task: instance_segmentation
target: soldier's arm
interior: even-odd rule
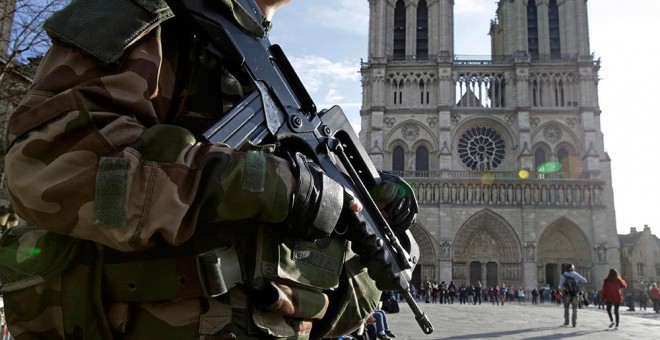
[[[271,222],[285,219],[294,181],[287,162],[261,152],[242,153],[228,148],[198,142],[192,134],[183,128],[161,124],[168,111],[154,104],[154,98],[170,95],[167,88],[159,88],[171,67],[162,59],[161,42],[156,34],[149,34],[126,52],[119,67],[107,67],[85,54],[65,46],[55,45],[42,62],[33,86],[12,117],[8,127],[9,149],[5,159],[8,189],[16,212],[26,220],[48,230],[98,242],[122,250],[135,250],[150,246],[157,234],[171,244],[180,244],[192,236],[200,218],[207,222],[253,218]]]

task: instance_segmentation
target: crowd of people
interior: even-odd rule
[[[483,286],[479,280],[473,284],[468,284],[462,283],[458,285],[451,281],[447,284],[444,280],[440,282],[427,280],[421,287],[417,288],[413,283],[411,286],[411,293],[416,300],[428,303],[453,304],[480,304],[482,303],[503,304],[507,302],[524,303],[529,297],[528,293],[523,287],[514,287],[510,285],[505,285]],[[539,291],[535,287],[530,293],[533,303],[538,303]]]
[[[461,283],[457,285],[452,281],[439,283],[426,278],[420,288],[412,283],[410,289],[414,298],[419,302],[447,304],[474,304],[489,303],[493,305],[503,305],[507,303],[530,303],[534,305],[542,303],[549,303],[564,307],[565,326],[576,326],[577,316],[577,310],[590,306],[606,311],[609,319],[609,327],[615,329],[619,328],[619,309],[622,304],[629,307],[628,311],[633,311],[636,303],[645,310],[650,304],[656,313],[660,312],[660,289],[655,281],[646,289],[631,289],[615,269],[611,269],[598,290],[588,291],[577,284],[586,284],[586,279],[576,272],[572,265],[566,265],[558,288],[544,286],[539,289],[534,288],[529,292],[521,287],[516,288],[505,284],[490,286],[484,286],[478,281],[471,285]],[[391,339],[396,337],[389,327],[386,314],[399,312],[399,303],[404,299],[394,291],[387,291],[382,294],[380,308],[370,317],[362,328],[343,339]],[[575,291],[570,290],[567,281],[571,281],[568,277],[577,278]]]
[[[411,283],[411,291],[416,300],[420,302],[447,304],[475,304],[488,303],[502,305],[506,303],[524,303],[539,304],[550,303],[560,305],[564,302],[565,293],[562,289],[554,288],[547,286],[539,288],[527,289],[504,284],[492,286],[484,286],[478,281],[471,285],[462,284],[457,285],[451,280],[448,285],[445,281],[432,281],[418,288]],[[628,307],[630,311],[634,311],[636,307],[643,310],[651,309],[657,313],[660,312],[660,289],[655,281],[646,289],[625,289],[623,304]],[[582,287],[577,293],[577,307],[582,308],[591,305],[604,310],[606,306],[602,298],[602,289],[588,291]]]

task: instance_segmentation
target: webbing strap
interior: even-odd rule
[[[196,262],[193,256],[144,261],[126,262],[114,264],[104,264],[103,274],[105,291],[112,301],[121,302],[161,301],[182,298],[200,297],[204,295],[197,273]]]
[[[216,265],[209,267],[209,253],[202,254],[205,264],[201,265],[197,256],[184,256],[172,258],[104,264],[103,268],[104,290],[106,295],[114,302],[130,302],[163,301],[188,298],[217,296],[224,293],[234,285],[241,282],[241,273],[234,248],[230,248],[216,252]],[[218,291],[215,287],[225,287],[225,291]],[[212,282],[219,277],[224,282]]]

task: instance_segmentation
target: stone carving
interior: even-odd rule
[[[574,128],[579,122],[577,118],[569,118],[571,117],[565,119],[566,123],[569,127]]]
[[[530,125],[532,128],[536,128],[540,122],[540,119],[538,118],[530,118]]]
[[[402,131],[403,138],[409,141],[414,141],[418,139],[420,132],[419,126],[418,126],[414,124],[407,124],[403,126]]]
[[[529,242],[525,244],[525,260],[530,261],[535,261],[536,249],[535,243]]]
[[[388,128],[392,128],[396,122],[396,118],[390,117],[388,117],[384,119],[385,126],[386,125]]]
[[[445,241],[441,244],[442,250],[441,259],[445,260],[449,260],[450,258],[450,251],[451,245],[449,241]]]
[[[516,120],[516,115],[510,114],[509,114],[505,116],[505,119],[507,123],[509,126],[513,126],[515,124]]]
[[[605,263],[607,259],[606,254],[607,250],[606,243],[599,243],[595,249],[596,250],[597,260],[600,263]]]
[[[554,125],[550,125],[552,126],[548,126],[543,129],[543,134],[546,140],[552,143],[556,143],[560,141],[562,137],[562,130],[558,127]]]
[[[451,123],[452,125],[456,125],[460,122],[461,118],[462,117],[458,114],[451,114]]]

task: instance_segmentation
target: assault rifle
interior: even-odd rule
[[[240,27],[236,22],[245,18],[239,16],[247,14],[257,23],[261,22],[261,14],[254,0],[166,0],[173,12],[185,20],[207,45],[207,50],[236,68],[232,74],[245,79],[238,79],[243,83],[254,84],[255,90],[227,113],[213,126],[202,135],[212,143],[223,143],[237,148],[249,142],[254,144],[277,143],[279,149],[294,150],[304,154],[322,168],[324,172],[364,205],[360,213],[350,212],[348,218],[343,220],[349,230],[343,230],[356,248],[363,242],[368,242],[379,250],[366,260],[369,275],[381,290],[394,290],[400,292],[408,303],[424,333],[429,334],[433,331],[433,326],[417,305],[409,290],[412,271],[419,258],[419,249],[409,230],[402,235],[395,235],[372,198],[368,189],[378,185],[382,180],[342,110],[337,106],[318,112],[314,103],[280,47],[270,43],[266,37],[260,37]],[[233,18],[228,18],[226,5],[241,6],[246,12],[234,11]]]

